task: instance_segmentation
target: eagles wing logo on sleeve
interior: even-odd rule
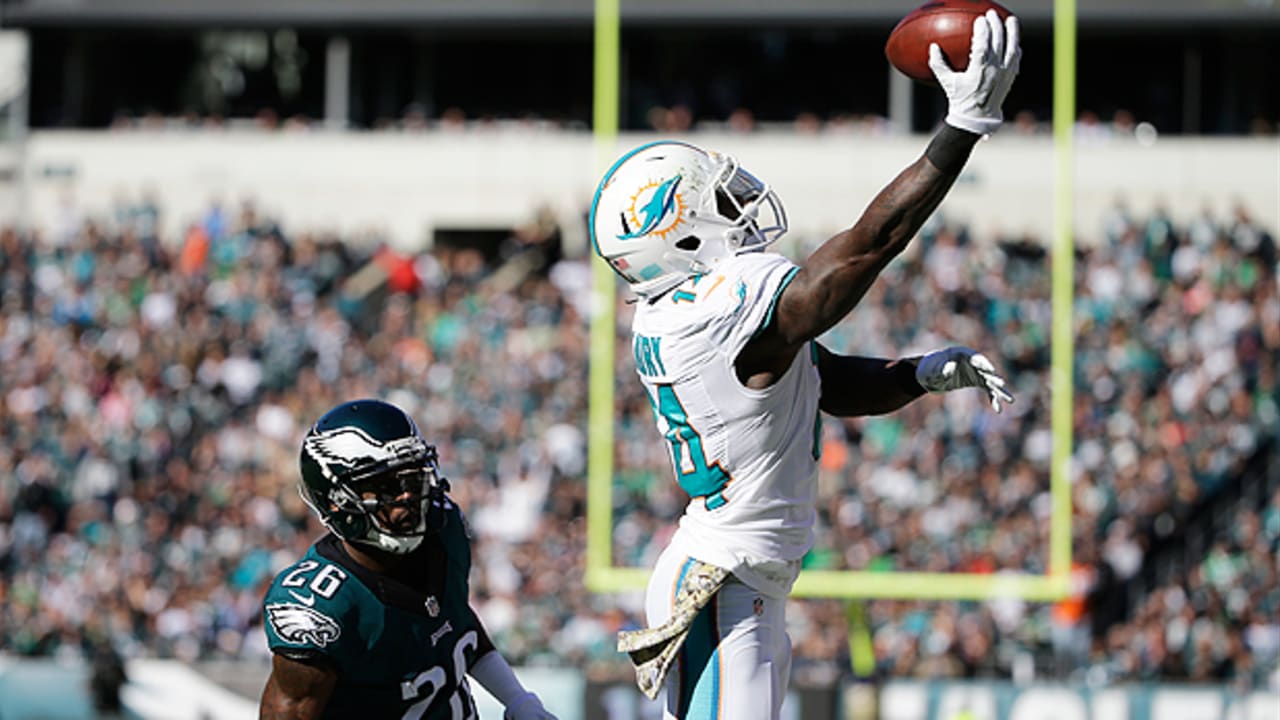
[[[286,642],[299,644],[308,643],[323,647],[337,640],[340,635],[341,630],[336,621],[326,615],[306,606],[284,603],[266,605],[268,620],[278,636]]]

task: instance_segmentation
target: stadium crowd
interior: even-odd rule
[[[639,128],[664,134],[713,131],[747,134],[765,130],[788,130],[803,135],[828,134],[834,135],[851,134],[883,135],[897,133],[888,117],[871,113],[834,112],[822,114],[804,110],[780,119],[760,119],[750,107],[736,106],[721,116],[711,113],[697,113],[687,104],[678,103],[648,105]],[[301,113],[284,117],[268,106],[246,117],[227,117],[217,114],[204,115],[191,111],[169,116],[153,111],[136,114],[118,108],[107,128],[116,133],[143,132],[147,133],[244,132],[296,134],[332,130],[332,124]],[[507,131],[539,132],[590,131],[587,122],[532,114],[504,116],[468,114],[462,107],[449,106],[432,116],[421,103],[410,103],[398,117],[386,116],[377,118],[366,128],[351,128],[383,133],[419,134],[432,132],[455,133]],[[1116,139],[1134,139],[1149,145],[1161,132],[1152,122],[1137,119],[1132,111],[1121,107],[1110,113],[1109,119],[1090,109],[1081,109],[1073,126],[1077,141],[1087,144],[1105,142]],[[1009,113],[1008,132],[1019,135],[1043,135],[1051,132],[1050,123],[1029,109]],[[1244,122],[1249,136],[1275,135],[1280,126],[1273,118],[1258,113]]]
[[[157,206],[122,202],[109,217],[75,218],[44,231],[0,229],[0,640],[10,653],[83,657],[107,643],[125,656],[266,658],[258,605],[272,573],[300,555],[322,531],[295,491],[298,441],[307,424],[340,400],[376,395],[406,407],[441,452],[441,463],[476,532],[473,594],[491,635],[514,663],[580,666],[599,679],[629,675],[613,634],[640,619],[639,597],[592,596],[583,586],[587,399],[586,262],[559,259],[554,227],[525,228],[493,259],[473,249],[438,247],[414,258],[334,235],[288,231],[246,205],[234,213],[214,206],[180,238],[161,237]],[[866,611],[879,674],[1008,677],[1021,653],[1040,652],[1108,678],[1212,678],[1274,683],[1280,642],[1280,494],[1261,510],[1242,508],[1237,526],[1195,567],[1104,623],[1091,621],[1113,597],[1088,591],[1135,576],[1149,547],[1278,433],[1280,308],[1275,239],[1243,211],[1175,226],[1162,212],[1138,218],[1118,207],[1100,239],[1081,252],[1077,266],[1073,492],[1078,587],[1072,600],[1051,607],[1008,600],[976,603],[872,602]],[[962,228],[938,220],[825,342],[834,350],[896,357],[959,342],[988,352],[1006,370],[1019,400],[999,416],[987,411],[978,392],[924,400],[892,416],[824,424],[819,535],[809,568],[1044,573],[1049,554],[1049,264],[1039,244],[1022,238],[975,240]],[[669,477],[669,450],[657,434],[626,343],[630,306],[619,298],[615,561],[650,566],[685,501]],[[790,606],[797,679],[849,667],[843,604],[805,601]],[[801,238],[784,249],[796,258],[819,238]]]

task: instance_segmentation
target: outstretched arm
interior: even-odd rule
[[[982,132],[992,132],[1001,123],[1001,104],[1016,75],[1020,59],[1016,17],[1003,25],[993,13],[975,22],[969,66],[964,73],[953,73],[940,59],[933,68],[948,96],[950,108],[945,125],[934,137],[922,157],[908,167],[877,195],[855,224],[826,241],[807,260],[779,296],[772,320],[744,349],[735,362],[739,378],[751,388],[769,387],[782,375],[804,343],[821,335],[854,308],[886,265],[902,251],[951,188]]]
[[[818,344],[818,367],[821,383],[820,409],[831,415],[849,417],[884,414],[900,409],[928,391],[942,392],[969,387],[982,388],[987,394],[994,410],[1000,412],[1000,403],[1012,403],[1014,398],[1006,389],[1006,383],[985,356],[965,347],[951,347],[921,356],[892,360],[888,359],[837,355]]]
[[[333,668],[301,662],[277,654],[273,655],[272,671],[263,692],[260,705],[260,720],[312,720],[321,717],[336,683],[337,675]]]
[[[888,262],[902,252],[950,189],[980,136],[945,125],[934,138],[925,154],[902,172],[878,194],[853,226],[829,239],[810,256],[779,299],[777,339],[788,345],[798,345],[821,334],[845,316],[856,305]]]

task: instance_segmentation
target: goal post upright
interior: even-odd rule
[[[1073,369],[1074,338],[1072,321],[1074,258],[1073,216],[1073,129],[1076,93],[1076,0],[1054,0],[1053,27],[1054,46],[1053,63],[1054,220],[1051,247],[1051,432],[1053,440],[1050,473],[1051,502],[1047,574],[995,573],[991,574],[845,571],[803,571],[791,595],[798,597],[946,600],[981,600],[996,597],[1014,597],[1049,602],[1067,595],[1072,553],[1070,462],[1072,447]],[[643,589],[650,569],[616,566],[612,563],[615,335],[616,277],[607,264],[592,257],[592,311],[590,323],[587,538],[585,583],[592,592],[613,593]],[[620,28],[619,0],[595,0],[593,128],[595,172],[597,178],[612,158],[618,136]]]
[[[588,405],[588,468],[587,537],[585,582],[590,591],[613,592],[621,589],[612,562],[612,535],[613,515],[612,490],[614,435],[614,366],[616,307],[616,280],[612,270],[589,250],[592,281],[589,352]],[[595,0],[593,69],[593,177],[598,177],[606,166],[618,136],[620,31],[619,0]]]

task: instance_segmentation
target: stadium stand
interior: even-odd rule
[[[647,717],[613,633],[639,623],[638,596],[589,594],[584,586],[589,275],[582,208],[595,91],[590,0],[246,2],[242,0],[0,0],[0,716],[57,718],[123,711],[131,718],[253,717],[268,665],[259,605],[269,577],[323,532],[295,491],[298,443],[306,424],[339,400],[378,395],[417,416],[477,533],[473,589],[487,626],[520,672],[558,678],[563,720]],[[795,695],[784,718],[975,718],[1054,717],[1275,719],[1280,696],[1280,279],[1274,141],[1279,130],[1280,5],[1266,0],[1096,0],[1080,3],[1075,97],[1076,326],[1071,596],[1058,603],[797,600],[789,606]],[[1049,258],[1055,28],[1050,0],[1021,0],[1026,58],[1000,137],[979,152],[939,217],[850,318],[823,339],[835,349],[887,356],[961,341],[987,352],[1007,370],[1019,401],[996,417],[974,395],[930,399],[893,416],[824,424],[819,542],[808,568],[1043,573],[1049,556]],[[796,258],[813,248],[849,198],[864,198],[942,114],[940,94],[887,72],[883,37],[914,0],[625,2],[619,126],[626,133],[691,134],[751,160],[780,186],[808,176],[788,198],[794,229],[781,249]],[[630,376],[629,305],[618,297],[614,563],[650,567],[684,504],[646,398]],[[546,214],[481,252],[466,234],[493,234],[544,201]],[[808,187],[841,187],[841,202]]]
[[[635,605],[583,590],[586,397],[585,263],[558,259],[555,227],[528,229],[490,259],[474,249],[441,246],[415,257],[344,243],[339,236],[292,232],[246,205],[233,212],[213,206],[181,239],[159,236],[156,205],[121,201],[110,216],[77,219],[43,230],[0,229],[0,465],[14,470],[0,476],[0,645],[24,656],[93,657],[108,645],[124,656],[267,661],[258,612],[264,582],[322,532],[293,489],[301,425],[341,399],[381,395],[409,409],[442,450],[441,462],[477,532],[475,593],[494,640],[519,664],[581,667],[591,679],[626,678],[629,670],[612,646],[613,632],[637,624]],[[1078,261],[1074,497],[1078,589],[1061,604],[873,602],[866,608],[881,677],[1010,677],[1029,659],[1040,676],[1095,680],[1210,679],[1251,687],[1276,686],[1280,633],[1278,430],[1280,426],[1280,294],[1274,233],[1240,211],[1177,226],[1160,214],[1134,218],[1117,206],[1104,237]],[[918,250],[892,267],[855,314],[826,338],[834,348],[884,354],[919,351],[953,340],[990,351],[1009,371],[1019,401],[1001,416],[983,412],[976,396],[927,401],[894,416],[825,425],[822,532],[809,567],[1043,572],[1046,561],[1048,282],[1042,250],[1027,238],[971,238],[964,227],[939,221],[926,229]],[[639,384],[619,382],[617,563],[647,565],[682,506]],[[806,600],[790,608],[799,684],[850,672],[843,606]],[[629,306],[619,299],[619,338],[624,338]],[[620,339],[618,366],[629,368],[629,350]]]

